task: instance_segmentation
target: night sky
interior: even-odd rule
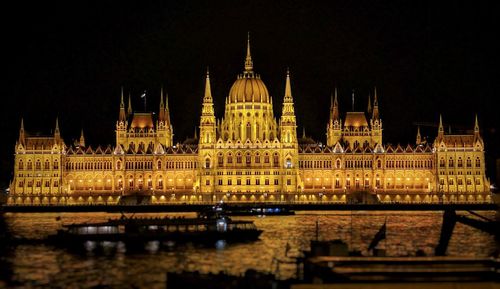
[[[495,1],[469,1],[465,3],[438,3],[430,1],[334,1],[325,5],[308,1],[148,1],[148,3],[125,4],[121,1],[90,3],[86,1],[67,1],[59,3],[20,4],[2,9],[4,81],[2,85],[0,124],[3,136],[0,149],[2,186],[11,179],[13,154],[21,117],[28,133],[51,133],[58,115],[62,134],[68,145],[84,129],[87,143],[93,146],[114,144],[114,130],[119,108],[120,88],[131,94],[134,110],[144,110],[139,94],[147,90],[148,110],[158,110],[160,86],[168,92],[174,133],[174,142],[181,142],[191,135],[198,124],[203,94],[205,71],[209,66],[217,117],[222,117],[224,100],[237,75],[243,70],[247,32],[251,33],[252,53],[255,71],[260,74],[274,100],[275,115],[280,116],[286,70],[289,66],[300,135],[304,126],[308,135],[324,143],[330,96],[334,87],[338,87],[341,113],[351,109],[351,93],[354,88],[356,110],[366,110],[368,93],[377,87],[384,128],[384,142],[405,144],[414,142],[418,122],[436,124],[441,112],[446,126],[451,125],[452,132],[459,133],[473,128],[474,114],[478,113],[490,163],[488,174],[493,177],[492,160],[500,156],[499,107],[492,104],[498,97],[500,67],[498,41],[500,26],[499,7],[493,7]],[[422,134],[434,138],[438,127],[421,126]]]

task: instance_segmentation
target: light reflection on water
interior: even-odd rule
[[[253,219],[258,228],[264,230],[259,241],[251,243],[229,244],[220,241],[209,248],[190,244],[158,250],[159,243],[149,242],[145,251],[131,253],[125,248],[123,243],[105,245],[103,251],[97,254],[93,248],[90,253],[78,254],[71,253],[66,250],[45,245],[19,245],[5,258],[12,268],[12,280],[20,284],[19,288],[41,288],[50,286],[56,288],[87,288],[100,285],[124,288],[165,288],[166,271],[197,270],[203,272],[214,272],[225,271],[232,274],[242,274],[246,269],[253,268],[266,271],[273,270],[273,258],[284,259],[286,244],[291,246],[287,256],[298,256],[301,250],[309,249],[309,241],[316,237],[316,221],[319,221],[319,236],[321,240],[341,239],[348,243],[351,249],[358,250],[367,255],[367,248],[371,240],[382,224],[387,220],[387,238],[379,244],[379,248],[385,248],[389,256],[414,255],[418,249],[431,256],[439,239],[442,217],[441,212],[358,212],[300,212],[294,216],[264,217],[234,217],[234,219]],[[118,218],[120,214],[92,213],[32,213],[28,214],[6,214],[7,223],[14,235],[35,238],[41,238],[54,233],[64,224],[84,222],[105,221],[110,218]],[[463,256],[489,256],[495,249],[495,239],[489,235],[461,224],[457,224],[448,247],[448,255]],[[295,266],[291,264],[281,264],[279,273],[283,278],[292,277],[295,271]],[[184,216],[189,217],[195,214],[139,214],[138,216]],[[494,218],[494,212],[487,212],[482,214]],[[61,220],[55,221],[59,215]]]

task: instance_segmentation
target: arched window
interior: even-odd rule
[[[235,161],[239,164],[243,163],[242,162],[242,157],[240,153],[237,153],[237,154],[236,158],[237,156],[237,161]]]
[[[270,159],[268,153],[266,153],[264,157],[264,163],[268,164],[270,161]]]
[[[223,156],[224,155],[220,154],[218,156],[218,166],[223,166]]]
[[[117,170],[121,170],[122,167],[121,162],[119,159],[116,163],[116,168]]]
[[[258,152],[255,156],[255,163],[260,163],[260,156]]]
[[[49,170],[50,168],[50,164],[49,160],[45,160],[44,164],[44,168],[45,170]]]
[[[35,169],[38,170],[42,169],[41,168],[41,164],[40,160],[37,160],[35,165]]]
[[[337,159],[336,162],[336,168],[339,169],[341,168],[341,163],[340,159]]]
[[[449,167],[453,167],[454,166],[454,162],[452,158],[449,159],[449,164],[448,165]]]
[[[463,162],[461,158],[459,158],[457,163],[458,167],[463,167]]]
[[[205,168],[210,168],[210,158],[206,158],[205,161]]]
[[[230,152],[227,157],[227,162],[228,164],[232,164],[233,162],[232,155]]]
[[[444,168],[445,166],[445,162],[444,158],[441,158],[439,164],[441,168]]]
[[[273,165],[274,167],[278,167],[279,165],[278,166],[279,162],[279,157],[277,153],[276,152],[273,156]]]
[[[289,158],[287,158],[285,163],[285,167],[288,168],[292,168],[292,160]]]
[[[471,164],[471,159],[469,158],[467,158],[466,164],[469,169],[472,165]]]
[[[157,169],[160,170],[161,170],[162,166],[162,164],[161,160],[158,160],[157,163]]]
[[[54,169],[58,169],[59,167],[58,160],[54,160],[53,167]]]
[[[247,166],[250,166],[251,164],[251,157],[250,153],[247,153],[245,157],[245,161]]]
[[[476,159],[476,166],[478,169],[481,165],[481,162],[478,156]]]
[[[379,169],[382,168],[382,162],[379,158],[377,161],[377,166]]]
[[[24,168],[23,160],[19,160],[18,169],[23,170]]]

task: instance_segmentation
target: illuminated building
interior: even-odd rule
[[[369,101],[367,112],[347,112],[342,120],[336,92],[332,98],[326,133],[327,145],[317,144],[304,136],[297,138],[297,126],[289,71],[286,75],[282,114],[279,120],[273,115],[273,101],[264,83],[255,72],[248,42],[243,74],[238,75],[226,98],[224,116],[217,121],[215,114],[209,75],[207,71],[198,137],[174,146],[168,103],[162,93],[157,117],[151,112],[133,112],[130,99],[126,110],[122,92],[114,146],[92,148],[85,145],[83,131],[78,144],[68,146],[64,143],[56,120],[54,135],[45,137],[31,136],[25,132],[22,122],[15,150],[14,178],[10,184],[9,204],[57,204],[116,203],[124,195],[148,196],[155,203],[179,202],[226,201],[250,202],[259,201],[279,202],[284,201],[307,202],[347,202],[358,193],[367,194],[383,202],[490,202],[489,183],[485,173],[484,144],[480,134],[477,116],[473,135],[445,135],[441,118],[436,139],[432,145],[423,142],[418,131],[416,145],[400,146],[384,145],[377,94],[374,90],[373,107]]]

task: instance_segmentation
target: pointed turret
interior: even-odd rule
[[[209,70],[207,69],[205,84],[205,88],[202,107],[202,113],[200,121],[200,135],[199,144],[211,144],[215,143],[216,139],[216,131],[215,126],[216,122],[215,117],[213,104],[213,100],[211,91]]]
[[[282,114],[280,122],[280,127],[281,143],[297,143],[296,123],[296,119],[294,111],[294,106],[293,99],[291,91],[291,87],[290,74],[289,70],[287,68],[285,87],[285,92],[283,102],[282,110]]]
[[[163,87],[161,87],[160,96],[159,112],[158,116],[158,120],[160,123],[165,122],[165,111],[164,100],[163,91]]]
[[[250,44],[250,34],[248,31],[247,44],[247,49],[245,63],[245,71],[248,72],[252,72],[253,70],[253,62],[251,57]]]
[[[477,134],[479,134],[480,129],[479,126],[478,117],[476,113],[475,118],[474,133]]]
[[[19,143],[24,145],[25,143],[25,138],[24,121],[22,117],[21,119],[21,123],[19,133]]]
[[[119,121],[126,121],[126,116],[124,100],[123,89],[123,87],[121,87],[121,93],[120,108],[119,117]]]
[[[85,141],[83,129],[82,127],[81,132],[81,133],[79,141],[79,146],[81,147],[85,147]]]
[[[374,91],[374,99],[373,108],[372,119],[374,119],[375,120],[380,118],[379,113],[378,99],[377,90],[375,86]]]
[[[417,127],[416,143],[418,145],[422,144],[420,129],[420,126]]]
[[[60,140],[60,132],[58,118],[57,116],[56,120],[54,133],[54,137],[58,140]]]
[[[213,102],[213,98],[212,97],[210,81],[209,74],[209,69],[207,68],[206,76],[205,87],[203,102]]]
[[[438,138],[444,136],[444,128],[442,119],[442,115],[440,113],[439,121],[438,134]]]
[[[334,98],[333,102],[331,106],[331,115],[330,117],[332,121],[339,120],[339,113],[338,100],[337,91],[337,87],[335,87],[334,94]]]
[[[168,104],[168,93],[167,93],[164,101],[163,87],[161,87],[160,95],[160,99],[158,119],[158,123],[157,132],[159,140],[162,145],[166,147],[171,147],[173,144],[173,128],[170,122],[170,118]]]
[[[341,136],[341,122],[339,114],[338,98],[337,87],[335,87],[334,92],[331,97],[330,116],[329,121],[327,125],[327,134],[326,132],[327,144],[329,146],[333,146],[340,140]]]

